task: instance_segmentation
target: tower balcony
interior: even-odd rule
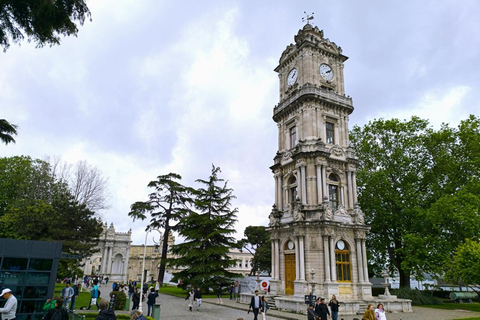
[[[331,90],[321,87],[307,83],[300,88],[294,91],[286,98],[274,107],[274,114],[273,116],[274,120],[287,109],[288,106],[294,105],[299,101],[305,98],[314,98],[319,99],[332,104],[345,108],[348,114],[353,113],[353,102],[351,97],[347,96],[340,95]]]

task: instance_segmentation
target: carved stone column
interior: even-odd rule
[[[299,263],[300,263],[299,267],[300,277],[299,279],[301,280],[305,280],[305,259],[304,240],[304,236],[300,236],[298,237],[299,249]]]
[[[369,280],[368,271],[367,259],[366,250],[366,240],[364,239],[362,239],[362,246],[363,262],[364,280],[366,282],[370,281]]]
[[[353,192],[352,177],[352,173],[349,171],[346,172],[347,178],[348,196],[348,202],[349,200],[348,207],[348,208],[352,208],[354,207],[353,196]]]
[[[322,165],[318,164],[316,166],[316,171],[317,185],[316,183],[317,189],[317,204],[321,204],[322,202],[323,197],[322,192],[322,181],[321,166]]]
[[[356,239],[356,250],[357,262],[357,266],[358,272],[359,282],[364,282],[363,264],[363,260],[362,249],[361,239]]]
[[[330,264],[329,242],[328,236],[327,235],[323,235],[324,253],[324,257],[325,277],[325,282],[329,282],[331,281]]]
[[[336,282],[337,281],[336,274],[336,266],[335,249],[335,245],[333,237],[330,237],[329,245],[330,251],[330,258],[331,272],[331,276],[332,282]]]

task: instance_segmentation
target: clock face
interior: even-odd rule
[[[292,250],[293,248],[294,250],[294,245],[293,241],[289,241],[287,245],[288,249]]]
[[[290,71],[290,72],[287,79],[287,83],[289,86],[293,85],[296,81],[298,76],[298,72],[296,68],[295,68]]]
[[[337,248],[340,250],[344,250],[345,248],[345,243],[341,240],[340,239],[337,243]]]
[[[328,64],[322,63],[319,68],[320,74],[325,80],[330,81],[333,79],[334,74],[332,69]]]

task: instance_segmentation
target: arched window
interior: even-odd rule
[[[337,175],[333,173],[329,175],[328,179],[329,179],[328,183],[329,199],[330,205],[334,211],[337,209],[340,203],[339,202],[340,197],[339,194],[340,189],[339,184],[340,179]]]
[[[351,273],[350,252],[348,246],[343,240],[339,240],[336,245],[335,250],[336,262],[337,282],[351,282]]]
[[[288,204],[289,202],[292,206],[294,204],[295,200],[297,197],[297,183],[296,178],[292,175],[288,180]]]

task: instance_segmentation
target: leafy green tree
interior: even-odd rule
[[[169,261],[171,266],[182,268],[182,271],[174,273],[174,280],[182,280],[182,286],[194,285],[202,288],[204,292],[208,292],[209,288],[214,288],[221,284],[226,284],[239,275],[226,270],[237,262],[228,255],[231,248],[236,247],[236,242],[233,236],[235,232],[234,226],[237,221],[236,216],[237,208],[231,209],[231,201],[234,197],[233,190],[227,187],[227,182],[219,178],[220,168],[212,166],[212,171],[208,180],[195,180],[205,187],[194,190],[195,199],[193,208],[188,215],[181,219],[176,228],[181,236],[185,238],[184,242],[173,246],[171,252],[177,257]]]
[[[6,212],[8,207],[22,208],[28,206],[37,204],[41,200],[51,203],[57,195],[68,192],[68,186],[57,181],[52,177],[49,165],[44,161],[26,156],[10,157],[0,158],[0,215]]]
[[[72,35],[76,36],[78,32],[77,23],[83,25],[86,17],[90,18],[91,15],[85,0],[10,0],[4,0],[0,2],[0,44],[5,51],[9,48],[10,42],[19,43],[26,38],[29,42],[32,41],[36,43],[38,47],[42,47],[47,44],[54,45],[60,43],[60,35],[68,36]]]
[[[252,263],[253,265],[249,275],[255,275],[257,271],[266,271],[270,276],[271,270],[271,247],[270,234],[266,230],[266,226],[249,226],[245,228],[244,234],[245,238],[239,241],[239,246],[243,249],[247,250],[253,256]]]
[[[102,229],[102,223],[95,217],[95,213],[87,208],[84,204],[79,204],[70,193],[67,186],[55,180],[47,163],[41,160],[24,157],[12,157],[8,158],[0,158],[0,237],[17,239],[55,241],[63,242],[63,252],[70,254],[82,256],[90,256],[96,249]],[[80,260],[70,260],[62,263],[71,270],[76,270],[80,264]]]
[[[151,181],[148,185],[149,188],[154,188],[155,191],[149,194],[149,199],[144,202],[136,202],[131,205],[131,210],[128,215],[134,219],[138,219],[143,220],[147,218],[147,213],[150,214],[151,219],[146,231],[154,229],[164,229],[161,258],[158,280],[161,286],[163,284],[168,248],[168,237],[173,227],[171,223],[179,220],[186,214],[187,206],[191,201],[189,194],[189,189],[180,183],[181,176],[175,173],[168,173],[170,174],[158,176],[157,180]]]
[[[461,244],[457,249],[449,266],[449,268],[445,275],[445,279],[451,283],[468,285],[473,287],[480,288],[480,242],[477,240],[467,239],[465,243]]]
[[[10,124],[7,120],[3,119],[0,119],[0,141],[4,142],[6,144],[11,143],[15,143],[15,139],[11,136],[16,135],[17,135],[17,126],[13,124]]]
[[[437,132],[430,127],[428,121],[413,117],[410,121],[390,120],[377,120],[370,122],[362,128],[355,126],[351,133],[351,140],[359,161],[357,176],[357,184],[359,188],[359,202],[366,215],[366,221],[371,227],[368,240],[369,256],[373,265],[380,266],[387,266],[391,271],[398,270],[400,277],[400,287],[409,287],[411,274],[420,279],[424,272],[432,274],[442,273],[446,260],[464,239],[479,236],[478,188],[480,179],[480,153],[471,152],[478,151],[480,140],[480,119],[471,116],[456,128],[451,128],[445,123]]]

